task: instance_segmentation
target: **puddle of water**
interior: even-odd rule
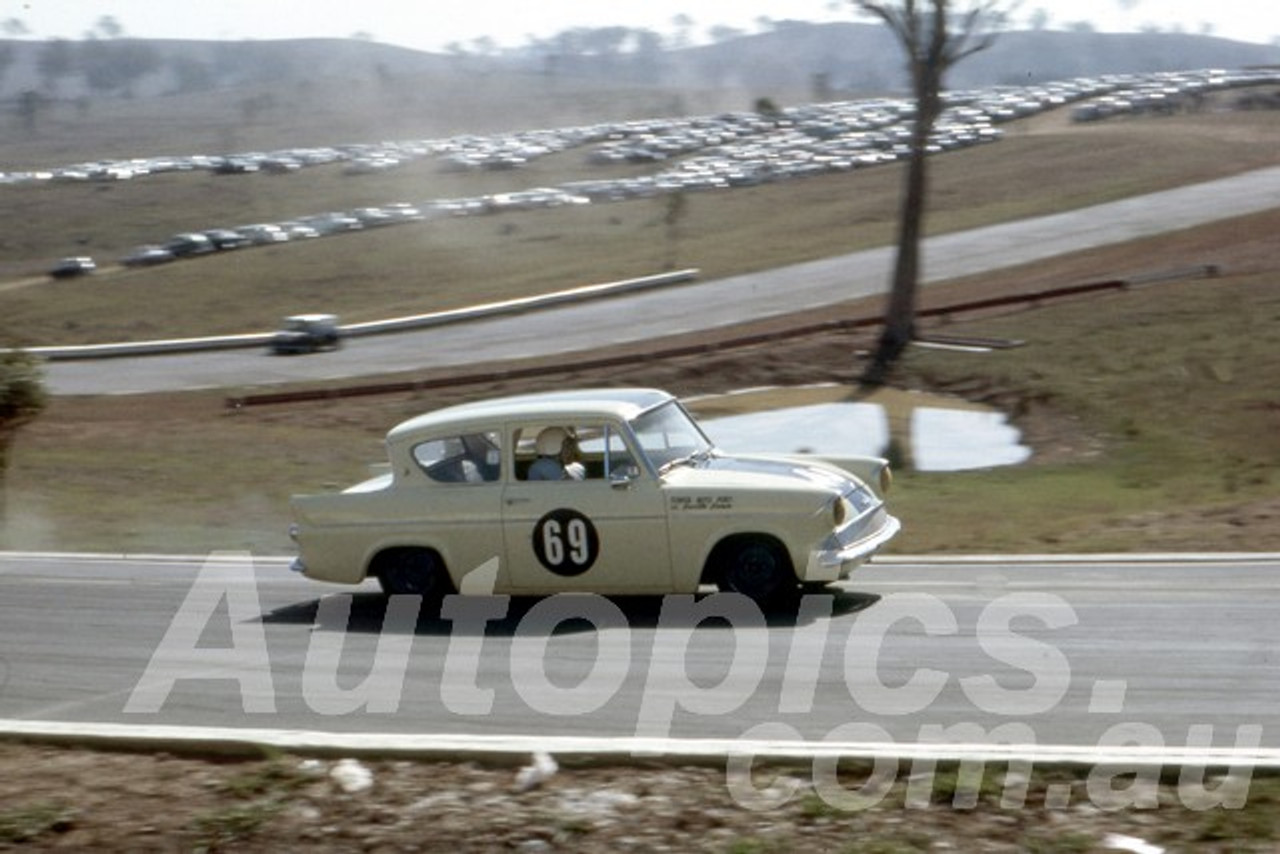
[[[1013,465],[1026,461],[1031,455],[1031,449],[1021,443],[1021,432],[1010,425],[1005,415],[1001,412],[919,407],[912,413],[911,438],[914,467],[921,471],[953,471]]]
[[[805,453],[838,456],[846,455],[883,456],[896,423],[901,441],[908,442],[913,469],[923,471],[959,471],[1020,464],[1030,457],[1032,450],[1021,443],[1020,432],[1009,424],[1004,413],[933,395],[896,393],[891,395],[880,394],[872,401],[831,400],[791,406],[779,406],[786,398],[785,390],[768,392],[768,408],[699,420],[716,445],[730,452]],[[751,407],[745,398],[738,405]],[[848,396],[846,392],[822,396]]]

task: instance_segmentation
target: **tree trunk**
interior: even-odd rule
[[[932,122],[924,111],[919,110],[914,124],[911,153],[907,167],[898,238],[898,249],[884,325],[875,354],[862,379],[867,384],[880,385],[886,382],[894,366],[914,337],[916,304],[920,269],[920,244],[922,232],[927,180],[926,170],[927,144]]]
[[[855,0],[855,4],[863,11],[878,17],[889,26],[906,51],[916,110],[912,127],[910,159],[907,167],[898,238],[898,252],[884,326],[876,352],[861,379],[865,384],[884,384],[914,336],[916,301],[920,272],[920,250],[927,185],[927,147],[934,126],[944,107],[941,95],[946,70],[965,57],[989,47],[995,36],[981,34],[986,25],[1005,21],[997,0],[976,0],[965,10],[957,11],[950,0],[931,0],[928,10],[919,9],[916,0],[904,0],[900,3],[877,0]],[[949,17],[954,11],[959,32],[952,32]]]

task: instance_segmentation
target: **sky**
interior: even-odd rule
[[[16,19],[24,24],[30,39],[81,38],[104,16],[110,15],[121,25],[124,35],[155,38],[252,39],[370,36],[376,41],[424,50],[443,50],[452,42],[471,49],[476,39],[487,36],[502,47],[518,47],[574,27],[622,26],[651,29],[670,36],[677,31],[672,19],[683,14],[693,20],[688,34],[696,41],[704,40],[707,29],[720,24],[751,32],[760,31],[759,20],[855,21],[852,3],[833,0],[645,0],[641,2],[584,2],[580,0],[447,0],[204,0],[200,3],[171,0],[0,0],[0,25]],[[1021,0],[1013,20],[1022,27],[1036,9],[1047,11],[1049,28],[1064,29],[1070,23],[1088,20],[1102,32],[1136,31],[1152,26],[1165,31],[1175,28],[1191,33],[1211,32],[1215,36],[1268,44],[1280,37],[1280,4],[1272,0]]]

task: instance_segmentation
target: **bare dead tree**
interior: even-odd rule
[[[929,140],[937,120],[944,108],[943,91],[946,71],[965,58],[990,47],[995,38],[995,30],[1005,19],[1010,4],[994,0],[899,0],[885,3],[874,0],[851,0],[859,10],[884,22],[905,50],[915,106],[898,235],[898,249],[883,331],[863,382],[882,385],[914,336],[917,294],[920,271],[920,247],[927,194],[927,157]]]

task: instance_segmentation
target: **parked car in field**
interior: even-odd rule
[[[290,235],[282,226],[271,223],[258,223],[240,226],[236,229],[251,245],[260,246],[286,242],[290,240]]]
[[[122,264],[129,267],[148,266],[170,262],[176,260],[176,256],[169,249],[155,245],[143,245],[134,248],[120,259]]]
[[[574,591],[608,595],[690,593],[707,584],[764,602],[785,597],[806,585],[822,585],[844,578],[894,536],[900,527],[883,502],[890,478],[887,461],[876,458],[825,460],[810,456],[730,455],[715,447],[677,398],[654,389],[609,389],[536,394],[465,404],[423,415],[394,427],[386,438],[389,466],[374,477],[340,492],[294,496],[292,536],[300,550],[292,568],[317,581],[357,584],[373,577],[387,593],[439,597],[451,592],[543,595]]]
[[[319,231],[313,227],[298,221],[286,221],[279,224],[290,240],[305,240],[315,238],[321,236]]]
[[[227,251],[245,247],[249,245],[249,240],[239,232],[230,228],[215,228],[202,232],[218,251]]]
[[[292,354],[311,353],[319,350],[336,349],[341,346],[341,338],[337,316],[330,314],[301,314],[285,318],[280,327],[273,335],[270,344],[272,352],[279,354]]]
[[[298,222],[314,229],[322,236],[360,230],[364,227],[360,220],[348,214],[339,211],[302,217]]]
[[[202,233],[192,232],[174,235],[162,246],[177,257],[189,257],[211,253],[216,251],[216,247],[209,237]]]
[[[92,258],[87,256],[62,257],[49,271],[49,275],[54,279],[72,278],[90,274],[96,270],[96,264]]]

